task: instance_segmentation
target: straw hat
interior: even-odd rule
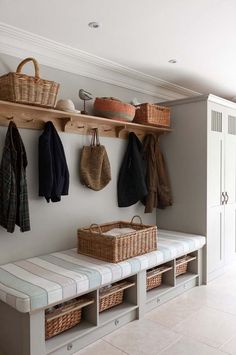
[[[70,112],[80,113],[80,111],[75,109],[75,107],[73,101],[69,99],[62,99],[58,101],[57,100],[56,109],[63,111]]]

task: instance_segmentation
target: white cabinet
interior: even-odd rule
[[[157,210],[157,223],[160,228],[175,230],[191,233],[203,234],[207,236],[205,279],[209,280],[222,273],[226,264],[236,260],[236,104],[212,95],[206,95],[164,103],[170,107],[173,127],[173,132],[163,140],[163,149],[167,162],[173,191],[174,205],[163,211]]]
[[[218,248],[208,248],[209,261],[208,266],[208,271],[216,270],[221,263],[226,264],[235,259],[236,253],[236,236],[235,232],[236,216],[236,110],[229,107],[213,103],[209,103],[208,126],[208,198],[207,202],[209,211],[208,222],[208,228],[207,235],[212,236],[210,239],[214,240],[210,225],[211,226],[213,209],[217,215],[219,213],[215,207],[218,199],[218,210],[222,212],[218,216],[220,219],[218,234],[221,235],[221,249],[219,254]],[[210,261],[214,251],[217,252],[217,259],[221,261],[212,265]]]

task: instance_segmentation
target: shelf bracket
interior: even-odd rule
[[[74,122],[72,117],[63,117],[64,124],[64,128],[63,129],[65,133],[69,128],[74,128]]]
[[[126,128],[125,126],[117,126],[115,127],[116,137],[119,138],[120,136],[120,132]]]

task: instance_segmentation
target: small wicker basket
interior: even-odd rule
[[[125,281],[124,281],[112,285],[112,286],[104,291],[100,291],[99,302],[99,311],[100,313],[104,311],[120,304],[123,302],[124,292],[124,290],[131,287],[135,285],[136,284],[131,282]]]
[[[194,256],[186,255],[186,256],[179,258],[176,261],[176,276],[179,276],[186,273],[187,272],[188,264],[191,261],[195,260],[197,258]]]
[[[133,122],[142,124],[147,125],[166,127],[170,127],[170,109],[166,107],[157,105],[157,104],[144,103],[136,106],[136,111],[135,116]]]
[[[94,224],[87,228],[78,229],[78,253],[106,261],[116,263],[140,255],[153,251],[157,249],[157,227],[153,225],[144,225],[140,217],[135,215],[130,222],[125,222],[121,221],[98,225]],[[133,228],[134,231],[116,236],[104,234],[114,228],[128,228]],[[140,223],[134,223],[134,218],[137,217],[140,219]]]
[[[45,315],[45,339],[48,339],[77,325],[80,323],[82,314],[82,308],[90,304],[94,303],[94,299],[81,298],[73,300],[70,304],[64,306],[60,306],[52,311],[46,310]]]
[[[39,65],[35,58],[27,58],[18,65],[16,72],[11,72],[0,77],[0,100],[8,101],[25,104],[41,106],[42,107],[53,108],[55,104],[59,87],[59,84],[53,81],[45,80],[40,78],[39,69]],[[35,71],[35,76],[29,76],[21,73],[21,69],[26,63],[32,61],[34,65]]]
[[[148,291],[154,288],[159,287],[162,283],[162,277],[164,273],[172,269],[172,267],[164,266],[160,266],[162,267],[155,268],[147,271],[146,283],[146,287],[147,291]]]

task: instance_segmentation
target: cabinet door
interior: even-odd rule
[[[207,177],[207,271],[208,275],[221,268],[224,264],[224,201],[222,193],[224,192],[224,145],[224,138],[226,115],[225,107],[215,104],[209,104],[208,109],[208,151],[207,168],[208,172]]]
[[[225,255],[225,262],[226,264],[231,262],[235,260],[236,258],[236,209],[234,204],[230,204],[225,206],[224,213],[225,214],[224,219],[225,223],[224,230],[224,235]]]
[[[227,128],[225,134],[225,152],[224,156],[225,162],[225,173],[224,171],[225,179],[225,192],[226,196],[225,213],[225,237],[224,235],[225,243],[225,258],[226,264],[236,257],[236,232],[235,228],[236,222],[236,111],[228,111],[227,116]]]
[[[217,107],[214,106],[209,109],[208,114],[208,156],[207,169],[208,173],[207,178],[207,203],[208,207],[217,206],[222,205],[222,194],[224,191],[224,125],[225,117],[224,112]]]
[[[209,274],[215,271],[220,268],[224,266],[224,205],[220,206],[210,207],[208,210],[208,217],[207,240],[207,273]]]

